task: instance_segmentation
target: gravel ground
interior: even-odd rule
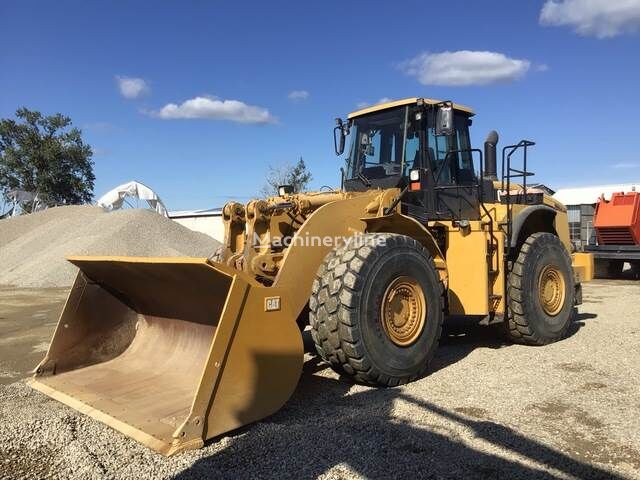
[[[506,345],[498,341],[494,330],[460,321],[449,322],[429,376],[401,388],[375,389],[351,384],[308,355],[300,385],[290,402],[276,415],[209,443],[202,449],[165,459],[95,421],[85,417],[18,382],[0,387],[0,478],[181,478],[242,478],[246,477],[347,478],[391,477],[512,479],[517,478],[640,478],[640,366],[639,281],[598,281],[585,285],[585,302],[567,340],[540,348]]]
[[[33,369],[42,359],[47,350],[68,293],[68,288],[32,289],[16,289],[0,287],[0,385],[12,383],[18,379],[27,377]]]
[[[48,209],[37,213],[0,220],[0,284],[34,288],[71,286],[78,270],[64,259],[69,255],[108,255],[209,257],[221,243],[208,236],[188,229],[169,219],[165,218],[150,210],[142,209],[126,209],[108,213],[96,206],[68,206]]]

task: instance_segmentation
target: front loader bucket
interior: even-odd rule
[[[33,387],[71,407],[95,418],[165,455],[202,446],[205,440],[272,414],[286,402],[295,389],[302,368],[303,350],[301,335],[295,321],[297,315],[288,310],[285,292],[258,284],[247,276],[226,266],[195,258],[74,257],[70,259],[80,270],[62,313],[47,354],[36,370]]]

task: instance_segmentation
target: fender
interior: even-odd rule
[[[510,246],[514,248],[518,247],[520,234],[522,230],[530,219],[540,218],[544,224],[552,226],[550,233],[556,233],[554,225],[556,215],[558,211],[546,205],[532,205],[525,208],[518,213],[513,220],[512,231]],[[543,228],[538,227],[535,231],[548,231]]]
[[[295,234],[291,245],[287,250],[282,261],[280,270],[275,279],[273,286],[285,289],[290,293],[291,309],[296,318],[307,303],[310,295],[314,278],[325,257],[334,246],[330,243],[309,243],[304,240],[310,238],[320,239],[342,237],[350,237],[364,232],[366,226],[361,218],[366,206],[379,195],[380,191],[372,191],[367,193],[325,204],[313,212]]]
[[[392,214],[380,217],[364,218],[361,220],[367,224],[366,232],[371,233],[394,233],[408,236],[421,243],[429,252],[433,258],[440,277],[446,288],[448,284],[448,274],[444,255],[432,234],[426,227],[413,218],[396,212]]]

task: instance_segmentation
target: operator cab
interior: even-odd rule
[[[473,162],[469,131],[473,110],[453,103],[419,98],[411,98],[370,107],[350,114],[346,123],[338,119],[335,133],[336,153],[341,155],[346,135],[351,138],[345,161],[344,189],[348,191],[361,191],[373,188],[407,188],[402,200],[403,211],[422,220],[433,219],[479,219],[478,177]],[[421,177],[420,188],[408,188],[412,181],[410,174]]]
[[[424,103],[418,107],[417,98],[383,105],[359,111],[349,115],[349,126],[351,142],[346,160],[347,166],[345,185],[347,190],[367,190],[363,176],[371,182],[372,186],[384,188],[403,186],[403,179],[407,178],[410,170],[414,168],[430,168],[435,171],[440,170],[449,151],[470,149],[469,133],[470,117],[474,114],[468,109],[460,110],[454,109],[454,135],[436,135],[436,113],[435,102],[431,105]],[[471,159],[470,152],[463,152],[442,171],[440,181],[445,184],[455,181],[473,181],[475,176]],[[420,137],[425,137],[427,152],[421,152]],[[411,104],[401,104],[411,100]],[[424,108],[427,104],[432,108]]]

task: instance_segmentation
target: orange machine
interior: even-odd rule
[[[599,245],[640,245],[640,193],[636,192],[628,193],[614,193],[610,201],[600,198],[596,206],[594,225]]]
[[[584,249],[594,254],[596,270],[607,276],[615,276],[621,273],[625,262],[629,262],[634,270],[639,270],[640,264],[640,192],[633,191],[628,193],[619,192],[613,193],[609,202],[602,196],[597,202],[593,224],[596,232],[597,245],[590,245]]]

